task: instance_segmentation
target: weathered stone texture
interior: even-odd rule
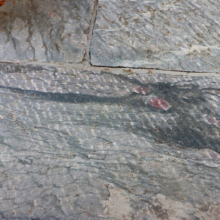
[[[73,63],[80,62],[83,60],[86,51],[87,39],[94,2],[93,0],[66,0],[62,1],[58,0],[30,0],[32,1],[24,0],[20,1],[15,1],[16,5],[13,1],[8,1],[4,6],[0,7],[0,16],[1,20],[0,25],[0,59],[9,60],[29,60],[51,62],[69,62]]]
[[[91,64],[101,66],[120,66],[133,67],[156,68],[167,70],[192,71],[201,72],[220,72],[220,35],[220,19],[219,15],[220,5],[219,1],[213,1],[203,0],[199,1],[195,0],[175,1],[177,0],[157,0],[153,1],[137,0],[99,0],[98,11],[91,49]]]
[[[42,220],[55,219],[78,219],[82,220],[115,219],[139,220],[200,219],[218,220],[220,215],[219,191],[220,165],[220,123],[219,106],[220,100],[219,93],[220,78],[159,75],[161,74],[143,74],[118,75],[105,71],[86,71],[53,67],[23,66],[8,64],[0,64],[0,172],[0,193],[1,197],[0,214],[0,219],[38,219]]]

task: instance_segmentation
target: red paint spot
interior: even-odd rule
[[[146,87],[142,86],[138,87],[137,87],[133,89],[133,92],[143,94],[147,94],[149,91],[150,90]]]
[[[0,2],[0,6],[4,5],[4,2],[6,2],[6,0],[1,0]]]
[[[218,154],[214,152],[210,152],[210,156],[213,157],[211,158],[215,160],[218,159]]]
[[[216,122],[215,118],[204,118],[204,121],[209,124],[215,124]]]
[[[167,110],[171,107],[169,103],[163,99],[155,97],[153,99],[152,97],[149,101],[149,104],[154,107],[165,110]]]
[[[214,160],[217,160],[219,158],[219,154],[209,149],[206,149],[205,152],[208,157]]]

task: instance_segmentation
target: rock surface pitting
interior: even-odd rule
[[[16,5],[11,1],[6,2],[0,9],[0,15],[1,19],[0,28],[0,59],[6,61],[19,61],[23,60],[30,61],[48,62],[81,63],[86,60],[95,66],[150,68],[165,70],[196,72],[220,72],[220,62],[219,58],[220,52],[219,34],[220,30],[219,9],[220,5],[218,1],[211,1],[205,0],[199,1],[185,1],[163,0],[148,1],[138,0],[134,1],[128,0],[98,0],[62,1],[56,0],[52,1],[34,0],[32,1],[24,0],[22,1],[16,1]]]
[[[12,3],[15,1],[7,1],[4,6],[0,7],[0,60],[23,60],[47,62],[54,62],[77,63],[82,62],[85,55],[92,14],[93,13],[94,1],[90,0],[78,0],[70,1],[66,0],[62,1],[58,0],[34,0],[30,1],[26,0],[16,1],[16,5]]]
[[[116,75],[108,71],[93,71],[45,66],[26,66],[11,64],[0,64],[0,169],[2,174],[0,178],[0,190],[1,200],[0,213],[1,219],[71,219],[89,220],[114,219],[118,220],[125,219],[131,220],[148,219],[158,220],[165,219],[205,219],[218,220],[220,207],[219,201],[220,155],[219,142],[220,128],[218,123],[220,119],[219,110],[220,78],[180,76],[176,77],[163,74],[140,74],[136,73],[120,75]]]
[[[142,0],[99,0],[97,16],[91,48],[91,61],[92,65],[100,66],[148,68],[152,68],[165,70],[184,71],[207,72],[220,72],[220,43],[219,39],[220,25],[219,11],[220,7],[219,1],[210,1],[206,0],[196,1],[187,0],[183,1],[167,0],[144,1]]]
[[[220,72],[219,49],[219,1],[184,1],[164,0],[147,1],[141,0],[69,0],[23,1],[7,1],[0,9],[0,172],[0,219],[15,220],[101,220],[105,219],[118,220],[219,220],[220,212],[220,138],[220,77],[214,72]],[[183,73],[180,75],[166,74],[162,71],[152,69],[187,71],[196,71],[195,75]],[[144,68],[139,70],[108,67],[127,67]],[[206,72],[203,76],[197,72]],[[91,65],[107,67],[92,67]]]

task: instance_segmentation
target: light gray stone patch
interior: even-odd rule
[[[123,1],[119,0],[100,0],[98,6],[97,18],[93,34],[93,38],[91,46],[91,61],[92,65],[118,67],[156,68],[164,70],[192,71],[199,72],[220,72],[220,63],[219,59],[220,51],[219,34],[220,28],[219,11],[220,3],[217,1],[211,1],[205,0],[199,1],[185,1],[163,0],[147,1],[139,0],[133,1],[127,0]]]
[[[0,15],[1,19],[0,26],[0,60],[25,60],[49,62],[59,62],[76,63],[81,62],[84,58],[86,51],[87,40],[89,32],[89,28],[93,11],[94,1],[92,0],[63,1],[55,0],[51,1],[47,0],[35,0],[31,1],[26,0],[16,1],[16,5],[13,1],[8,1],[4,6],[0,7]]]
[[[219,120],[219,92],[220,78],[182,76],[174,77],[170,75],[158,74],[139,74],[135,72],[131,75],[116,75],[107,71],[100,71],[96,72],[46,66],[26,66],[11,64],[0,64],[0,203],[0,219],[26,219],[30,220],[67,219],[97,220],[106,219],[127,220],[152,219],[206,219],[217,220],[219,215],[220,141],[219,142],[220,129],[213,123],[206,123]],[[168,101],[171,106],[168,110],[158,109],[144,102],[151,96],[156,96]],[[133,87],[148,88],[149,92],[143,94],[141,89],[137,89],[133,93]],[[215,119],[204,120],[203,116]],[[208,90],[213,97],[206,96]],[[213,105],[211,99],[215,101]]]

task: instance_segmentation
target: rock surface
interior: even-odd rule
[[[155,68],[166,70],[205,72],[220,72],[220,44],[219,40],[220,24],[219,12],[220,2],[216,1],[200,0],[202,1],[192,0],[179,1],[173,0],[157,0],[153,1],[137,0],[99,0],[98,11],[93,37],[91,49],[91,61],[92,65],[103,66],[117,66]]]
[[[80,63],[89,60],[92,65],[99,66],[150,68],[165,70],[204,72],[220,72],[220,47],[219,38],[220,26],[219,11],[220,3],[216,1],[201,0],[201,1],[191,1],[157,0],[153,1],[133,0],[74,0],[69,1],[51,0],[24,0],[20,1],[7,1],[0,9],[0,60],[9,61],[19,61],[23,60],[28,61],[51,62]]]
[[[153,74],[125,73],[119,76],[108,71],[95,71],[36,66],[31,65],[27,66],[11,64],[0,64],[0,169],[1,173],[0,182],[0,192],[1,198],[0,219],[38,219],[42,220],[55,219],[87,219],[97,220],[101,219],[154,220],[185,219],[189,220],[202,219],[218,220],[220,215],[219,190],[220,166],[220,130],[219,126],[220,78],[180,76],[176,77],[171,75]]]
[[[93,68],[86,60],[97,66],[156,68],[167,70],[206,72],[220,72],[219,47],[220,20],[219,15],[220,2],[216,1],[200,0],[185,1],[163,0],[148,1],[140,0],[39,0],[7,1],[0,9],[0,62],[0,79],[0,219],[19,220],[104,220],[220,220],[220,212],[220,79],[217,73],[212,76],[200,76],[159,74],[163,71],[120,69],[117,75],[115,68]],[[24,61],[38,61],[38,65],[24,65]],[[51,64],[47,62],[62,62],[66,64]],[[19,63],[6,63],[9,59]]]
[[[92,13],[94,4],[94,0],[62,0],[64,1],[56,0],[24,0],[20,1],[7,1],[4,6],[0,7],[0,60],[30,60],[48,62],[69,62],[73,63],[82,62],[86,52],[87,40],[89,32]]]

